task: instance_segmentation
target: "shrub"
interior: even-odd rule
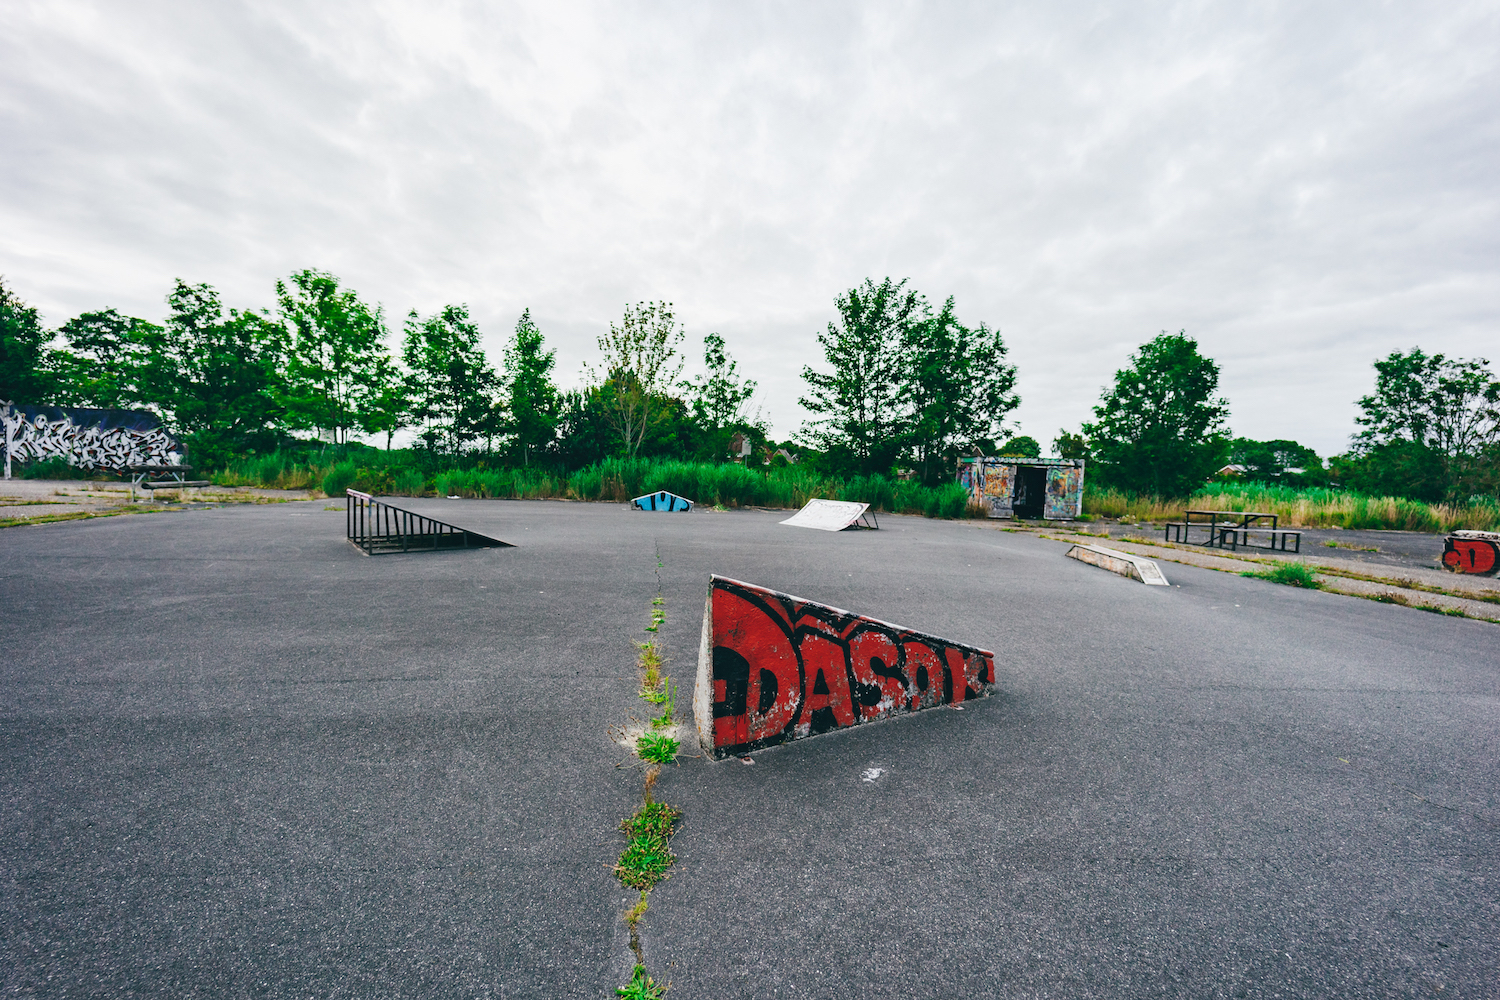
[[[358,471],[353,461],[346,461],[335,464],[324,476],[321,483],[321,488],[325,495],[332,497],[341,497],[349,487],[353,486],[358,476]]]

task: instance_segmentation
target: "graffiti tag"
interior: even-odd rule
[[[995,679],[993,653],[760,587],[714,576],[711,583],[705,644],[699,668],[698,723],[701,741],[717,757],[736,755],[801,738],[941,705],[957,704],[991,694]]]

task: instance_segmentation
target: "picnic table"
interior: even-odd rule
[[[147,491],[153,491],[159,489],[177,489],[193,487],[203,487],[211,485],[210,480],[189,480],[184,477],[193,471],[192,467],[177,465],[126,465],[126,472],[131,478],[131,498],[133,502],[137,488]]]
[[[1300,552],[1301,531],[1280,528],[1278,515],[1267,512],[1196,510],[1186,510],[1181,521],[1167,522],[1163,539],[1184,544],[1198,544],[1235,550],[1241,547],[1260,548],[1275,551]],[[1201,542],[1193,540],[1194,528],[1205,531],[1205,536]]]

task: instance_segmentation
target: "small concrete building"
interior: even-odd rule
[[[957,479],[970,494],[971,503],[984,507],[989,518],[1072,519],[1081,515],[1085,463],[1083,459],[1002,457],[961,457]]]

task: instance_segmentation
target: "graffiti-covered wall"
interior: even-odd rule
[[[714,756],[720,758],[934,706],[957,703],[991,694],[995,679],[993,653],[753,585],[714,576],[711,580],[694,702],[700,741]]]
[[[27,462],[60,458],[75,466],[90,468],[120,469],[130,465],[181,465],[184,459],[182,446],[160,426],[158,418],[146,411],[20,406],[0,402],[0,423],[3,427],[6,478],[10,478],[12,461]]]
[[[1008,518],[1019,516],[1071,519],[1081,515],[1085,462],[1081,459],[1006,457],[961,458],[957,480],[969,493],[973,504],[983,507],[990,518]],[[1026,510],[1017,509],[1024,504]]]

